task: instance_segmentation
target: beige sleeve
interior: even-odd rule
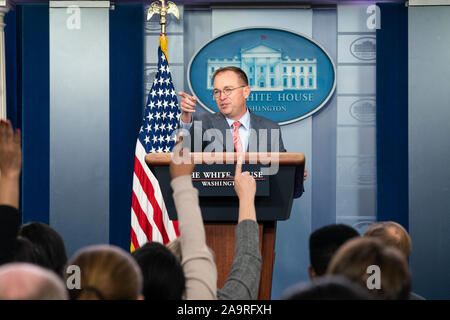
[[[198,199],[198,191],[192,186],[191,176],[182,176],[172,180],[171,185],[174,191],[173,195],[178,217],[180,236],[180,242],[182,254],[182,264],[186,280],[186,298],[189,300],[199,300],[216,299],[217,291],[217,271],[213,255],[206,244],[205,232]]]

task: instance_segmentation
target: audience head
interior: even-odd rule
[[[66,249],[62,237],[53,229],[48,225],[38,222],[32,222],[22,225],[19,231],[19,236],[26,238],[31,241],[36,248],[43,254],[48,264],[47,267],[62,277],[64,266],[67,261]]]
[[[368,237],[363,237],[350,240],[341,247],[333,257],[328,268],[327,273],[333,275],[341,275],[358,284],[367,290],[374,298],[391,300],[402,299],[408,299],[410,290],[410,274],[407,262],[405,257],[399,250],[394,247],[384,245],[384,243],[377,239]],[[369,289],[369,283],[373,286],[373,276],[376,271],[372,271],[368,266],[375,266],[379,268],[380,288]]]
[[[14,248],[14,254],[13,261],[18,262],[29,263],[38,265],[42,267],[49,268],[50,263],[46,259],[46,255],[42,253],[40,249],[32,243],[29,239],[19,236],[15,239]]]
[[[142,247],[133,252],[132,255],[139,265],[141,269],[143,277],[143,295],[146,300],[182,300],[185,289],[185,279],[182,267],[175,255],[167,248],[162,244],[155,242],[148,242]]]
[[[76,300],[134,300],[142,298],[141,294],[142,290],[142,276],[138,265],[127,252],[117,247],[108,245],[94,245],[83,248],[76,252],[72,258],[68,261],[67,266],[74,265],[79,267],[81,275],[80,289],[73,289],[69,290],[70,298]],[[70,276],[66,274],[66,278]]]
[[[411,254],[412,244],[411,239],[407,231],[399,224],[395,222],[390,221],[386,222],[378,222],[373,224],[368,228],[364,234],[364,236],[373,237],[377,238],[384,242],[385,244],[390,245],[395,247],[404,253],[405,257],[409,258],[410,252]]]
[[[53,272],[38,266],[26,263],[10,263],[0,267],[0,300],[67,300],[68,296],[65,286],[61,279]]]
[[[311,282],[296,285],[286,291],[283,299],[290,300],[370,300],[370,295],[358,285],[354,283],[342,276],[323,276],[315,279]]]
[[[311,234],[309,240],[310,261],[311,265],[308,270],[311,279],[325,274],[329,263],[334,253],[338,250],[340,246],[350,239],[359,236],[359,233],[353,228],[347,225],[341,224],[331,224],[318,229]]]

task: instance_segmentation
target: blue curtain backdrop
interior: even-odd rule
[[[143,62],[144,49],[143,32],[144,10],[142,5],[134,5],[116,4],[115,10],[110,11],[110,243],[121,247],[126,250],[130,250],[130,217],[135,145],[142,119],[142,112],[144,107],[143,78],[144,71]]]
[[[49,176],[50,170],[49,149],[49,8],[46,4],[18,5],[6,15],[6,44],[8,117],[16,127],[22,128],[23,138],[22,205],[23,222],[38,221],[49,224]],[[110,242],[129,251],[130,239],[130,214],[135,142],[141,121],[143,107],[143,8],[141,4],[125,5],[117,4],[114,10],[110,11],[110,175]]]
[[[403,3],[380,3],[381,21],[381,28],[376,31],[377,47],[376,97],[377,105],[376,109],[377,121],[376,125],[377,135],[377,221],[396,221],[408,229],[408,124],[408,11]]]
[[[23,222],[38,221],[45,223],[49,223],[49,108],[49,9],[48,4],[37,4],[33,5],[16,6],[16,14],[19,21],[17,40],[21,49],[17,55],[20,59],[18,68],[19,72],[18,76],[19,82],[17,86],[21,100],[17,104],[18,114],[22,115],[23,166],[22,175],[22,202]]]

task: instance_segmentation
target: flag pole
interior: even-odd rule
[[[178,220],[171,220],[166,209],[158,181],[146,164],[145,155],[151,153],[167,153],[172,151],[176,140],[172,135],[176,130],[179,123],[181,113],[179,108],[175,90],[172,82],[170,70],[168,63],[166,29],[167,15],[172,14],[179,20],[179,14],[177,6],[172,2],[161,1],[161,6],[159,5],[160,1],[155,1],[150,5],[147,16],[148,21],[155,14],[160,14],[161,33],[159,41],[158,56],[158,67],[152,86],[148,95],[147,104],[144,111],[144,115],[136,143],[132,195],[131,220],[131,238],[130,251],[132,252],[148,241],[158,241],[166,244],[179,236]]]
[[[175,3],[171,1],[167,1],[167,6],[165,0],[159,0],[161,1],[156,1],[151,4],[147,16],[147,20],[150,20],[154,14],[159,14],[160,18],[161,32],[159,40],[159,44],[163,52],[165,53],[166,57],[168,57],[167,51],[168,43],[166,33],[166,26],[167,20],[166,16],[170,14],[174,15],[179,20],[179,10]],[[161,5],[158,4],[161,2]]]

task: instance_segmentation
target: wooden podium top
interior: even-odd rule
[[[283,166],[297,166],[304,165],[305,161],[305,156],[301,153],[294,153],[282,152],[280,153],[244,153],[245,159],[245,163],[260,164],[278,163]],[[190,154],[195,164],[211,164],[215,163],[230,164],[236,163],[238,158],[238,153],[231,152],[225,153],[195,152]],[[146,155],[145,160],[148,165],[153,166],[160,166],[169,165],[172,159],[173,153],[151,153]]]

